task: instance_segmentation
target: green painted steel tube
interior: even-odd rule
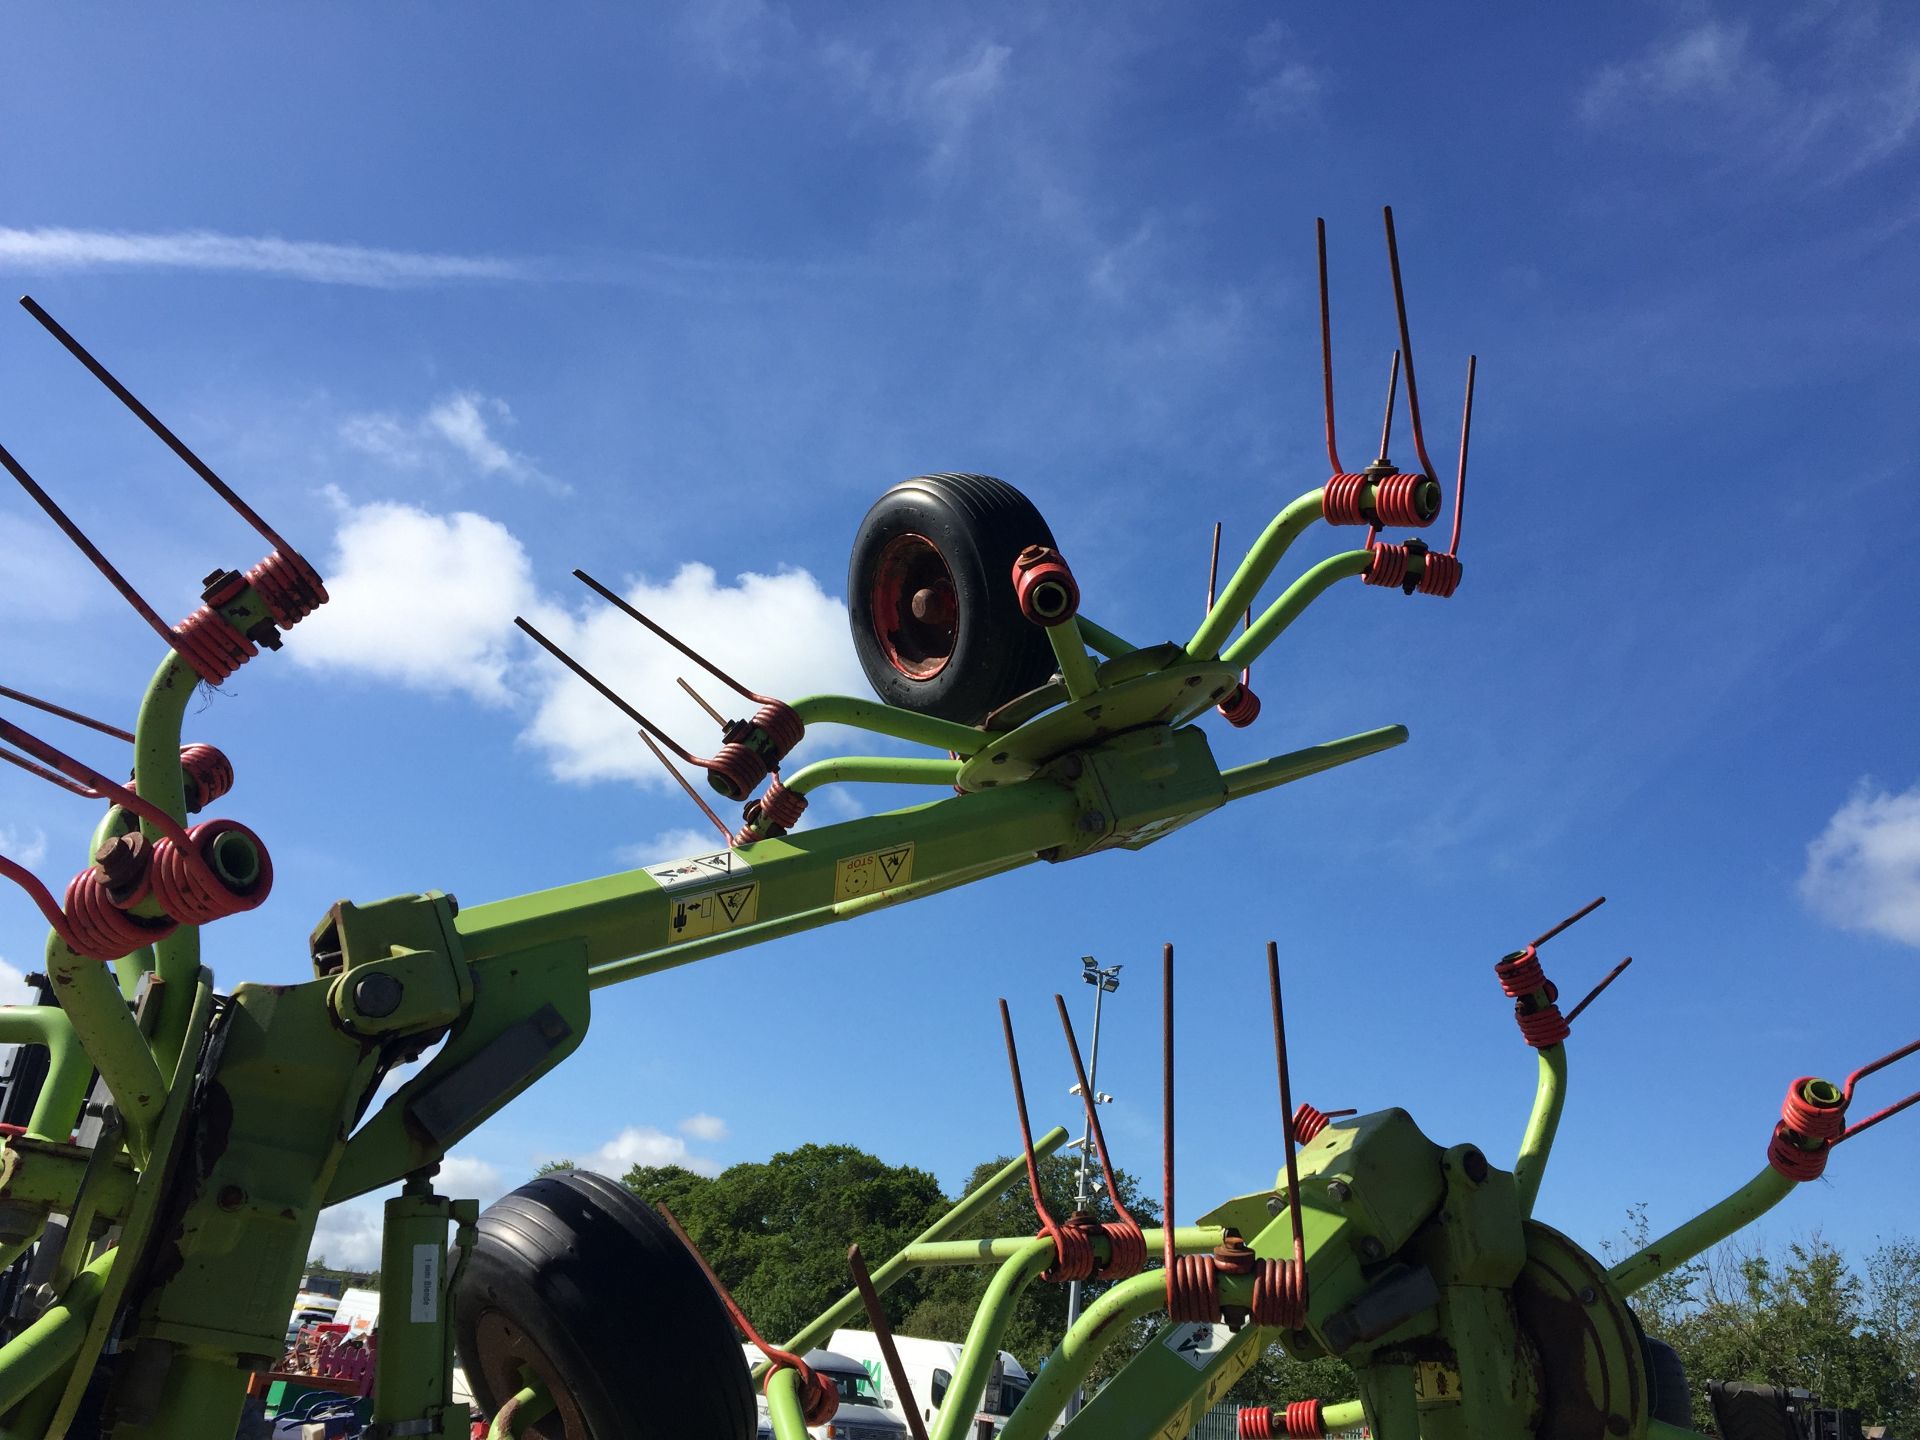
[[[1622,1296],[1632,1294],[1738,1231],[1781,1201],[1798,1184],[1768,1165],[1746,1184],[1725,1199],[1650,1244],[1609,1270],[1609,1279]]]
[[[912,1260],[908,1255],[918,1248],[940,1242],[994,1202],[1015,1181],[1024,1179],[1025,1158],[1018,1156],[961,1199],[904,1248],[872,1271],[870,1277],[876,1293],[882,1294],[924,1262]],[[864,1311],[858,1289],[853,1289],[784,1342],[784,1349],[800,1353],[822,1344],[831,1333]],[[1056,1126],[1035,1140],[1035,1157],[1043,1159],[1053,1153],[1067,1140],[1067,1129]],[[756,1378],[765,1371],[764,1363],[753,1367]]]
[[[795,700],[792,707],[806,725],[840,724],[967,756],[974,754],[991,738],[989,732],[936,717],[889,706],[879,701],[838,695],[814,695]]]
[[[1229,802],[1395,747],[1408,739],[1409,733],[1405,726],[1391,725],[1222,771]]]
[[[799,1396],[797,1372],[790,1368],[779,1371],[766,1386],[769,1416],[776,1440],[809,1440]]]
[[[139,1162],[144,1162],[155,1122],[166,1099],[167,1087],[153,1053],[128,1008],[113,973],[100,961],[77,956],[57,935],[49,934],[44,965],[55,994],[92,1066],[100,1071],[126,1124],[129,1150]],[[48,1109],[40,1118],[56,1132],[52,1138],[64,1139],[79,1118],[80,1103],[71,1104],[71,1114],[64,1112],[68,1097],[62,1097],[63,1110]]]
[[[1366,1424],[1365,1408],[1361,1401],[1355,1400],[1324,1405],[1322,1412],[1323,1428],[1326,1433],[1332,1434],[1344,1429],[1357,1428]]]
[[[960,772],[960,762],[947,759],[846,756],[826,759],[808,764],[782,783],[784,788],[802,794],[809,793],[826,784],[854,782],[863,783],[952,785]]]
[[[1565,1103],[1568,1064],[1564,1044],[1555,1044],[1538,1050],[1538,1074],[1535,1100],[1513,1169],[1522,1217],[1532,1215]]]
[[[945,1241],[911,1244],[900,1253],[913,1267],[942,1268],[1003,1262],[1019,1256],[1031,1242],[1031,1237],[1003,1237],[990,1239]],[[1193,1254],[1209,1252],[1221,1241],[1224,1231],[1218,1226],[1178,1227],[1175,1232],[1176,1253]],[[1160,1254],[1164,1245],[1164,1232],[1156,1227],[1143,1230],[1144,1243],[1150,1256]]]
[[[1102,626],[1092,621],[1083,614],[1076,617],[1081,635],[1086,644],[1103,656],[1110,659],[1133,652],[1139,648]]]
[[[554,1407],[553,1400],[542,1384],[537,1381],[518,1392],[497,1411],[488,1431],[488,1440],[520,1440],[528,1428],[551,1413]]]
[[[1045,1361],[998,1440],[1038,1440],[1046,1435],[1074,1391],[1082,1386],[1095,1361],[1115,1341],[1124,1336],[1130,1323],[1166,1305],[1166,1282],[1163,1270],[1153,1269],[1113,1284],[1087,1308]],[[1222,1299],[1241,1305],[1251,1303],[1252,1277],[1222,1275],[1219,1282]]]
[[[74,1119],[79,1115],[93,1066],[75,1035],[70,1016],[58,1006],[0,1006],[0,1042],[44,1045],[49,1051],[49,1069],[27,1125],[27,1133],[34,1138],[65,1143],[69,1139]]]
[[[1316,564],[1286,589],[1278,599],[1256,619],[1251,627],[1220,652],[1222,663],[1243,667],[1252,663],[1326,590],[1339,580],[1363,574],[1372,563],[1372,552],[1363,549],[1339,553]]]
[[[1061,676],[1072,699],[1078,700],[1090,695],[1099,688],[1093,659],[1088,653],[1077,621],[1070,616],[1064,623],[1046,627],[1047,637],[1057,660]]]
[[[79,1349],[117,1251],[111,1249],[77,1273],[63,1294],[35,1321],[0,1350],[0,1416],[13,1408],[44,1382],[55,1376]]]
[[[1261,588],[1292,544],[1321,514],[1322,490],[1318,487],[1287,504],[1270,523],[1252,547],[1185,648],[1194,659],[1206,659],[1218,654],[1235,624],[1256,599]]]
[[[1026,1241],[1020,1251],[1000,1265],[977,1308],[951,1382],[939,1410],[931,1440],[966,1440],[994,1363],[998,1360],[999,1345],[1021,1293],[1052,1264],[1055,1254],[1053,1240],[1043,1236]]]
[[[187,817],[184,775],[180,763],[181,733],[186,709],[199,684],[198,676],[183,659],[169,651],[150,682],[136,720],[135,771],[140,796],[184,825]],[[151,1050],[159,1073],[170,1073],[186,1041],[186,1028],[200,966],[199,927],[185,924],[154,946],[153,971],[166,988],[156,996],[157,1014],[153,1017]],[[147,821],[140,823],[149,840],[158,838],[159,831]]]

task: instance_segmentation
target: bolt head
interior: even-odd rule
[[[352,994],[354,1006],[362,1015],[372,1018],[383,1018],[392,1014],[399,1008],[404,992],[402,984],[391,975],[377,971],[361,977],[355,983]]]
[[[1581,1289],[1578,1293],[1578,1298],[1582,1304],[1589,1305],[1595,1304],[1598,1298],[1597,1293],[1594,1288],[1589,1286]]]
[[[1337,1179],[1329,1182],[1327,1192],[1330,1198],[1337,1202],[1344,1202],[1350,1199],[1352,1194],[1351,1187],[1345,1182]]]
[[[1360,1252],[1363,1258],[1369,1261],[1377,1261],[1385,1256],[1385,1247],[1378,1238],[1371,1236],[1362,1237],[1359,1247]]]

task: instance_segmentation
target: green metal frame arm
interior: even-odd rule
[[[1322,488],[1317,487],[1283,507],[1249,551],[1196,632],[1185,648],[1190,656],[1201,660],[1218,654],[1236,622],[1253,603],[1260,590],[1296,538],[1322,515]]]
[[[1404,725],[1389,725],[1223,771],[1226,799],[1230,802],[1401,745],[1410,734]]]
[[[1258,617],[1251,626],[1221,652],[1219,658],[1223,663],[1238,667],[1249,666],[1298,618],[1313,601],[1339,580],[1364,574],[1373,563],[1373,552],[1363,549],[1339,553],[1318,563],[1293,582],[1269,608]]]
[[[931,1440],[965,1440],[982,1398],[994,1362],[998,1359],[1000,1343],[1021,1293],[1053,1263],[1055,1252],[1053,1239],[1043,1236],[1023,1241],[1015,1254],[1004,1262],[995,1273],[969,1327],[963,1350],[937,1417]]]
[[[1076,617],[1081,635],[1086,644],[1103,656],[1110,659],[1134,652],[1138,647],[1081,614]]]
[[[1798,1183],[1767,1165],[1748,1183],[1709,1209],[1652,1242],[1608,1271],[1609,1279],[1622,1296],[1629,1296],[1724,1240],[1780,1202]]]
[[[797,1372],[788,1367],[775,1373],[767,1385],[765,1391],[770,1419],[776,1440],[810,1440],[800,1403]]]
[[[153,1051],[129,1010],[113,972],[101,961],[78,956],[56,934],[49,934],[45,958],[46,972],[74,1034],[93,1067],[98,1069],[126,1123],[128,1147],[138,1163],[145,1163],[157,1117],[166,1100],[167,1086]],[[36,1106],[36,1117],[52,1129],[54,1138],[64,1139],[77,1121],[84,1098],[84,1081],[77,1094],[71,1087],[58,1096],[59,1110]]]
[[[135,725],[135,774],[140,796],[184,825],[187,819],[185,785],[180,756],[184,714],[200,682],[197,673],[178,655],[168,652],[149,683]],[[152,1018],[152,1053],[160,1072],[169,1074],[187,1040],[188,1018],[201,965],[199,927],[184,924],[154,946],[153,973],[166,986],[152,998],[157,1009]],[[156,829],[144,820],[140,825],[150,841],[159,837]]]
[[[43,1006],[0,1006],[0,1042],[44,1045],[49,1053],[49,1068],[26,1128],[29,1137],[65,1143],[70,1136],[73,1118],[79,1115],[93,1067],[75,1033],[70,1016],[61,1007]]]
[[[1322,1411],[1323,1430],[1330,1435],[1346,1429],[1361,1427],[1366,1423],[1365,1406],[1360,1400],[1324,1404]]]
[[[946,759],[848,756],[826,759],[808,764],[782,783],[784,788],[802,794],[810,793],[827,784],[846,783],[951,785],[957,778],[961,767],[960,762]]]
[[[1059,666],[1059,671],[1070,698],[1077,701],[1094,693],[1099,687],[1095,664],[1086,647],[1080,626],[1075,618],[1069,617],[1066,621],[1046,628],[1046,634]]]
[[[38,1319],[0,1349],[0,1416],[12,1410],[40,1386],[60,1374],[78,1352],[118,1251],[107,1251],[79,1272],[67,1289]]]
[[[1563,1043],[1541,1048],[1537,1053],[1538,1076],[1534,1103],[1513,1169],[1519,1205],[1523,1218],[1532,1216],[1565,1103],[1567,1078],[1567,1058]]]
[[[843,725],[966,756],[976,753],[994,737],[992,732],[888,705],[878,701],[839,695],[826,694],[801,697],[791,706],[807,726],[827,724]]]

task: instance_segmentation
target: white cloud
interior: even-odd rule
[[[1619,110],[1649,101],[1699,101],[1723,98],[1757,86],[1771,93],[1776,88],[1772,74],[1752,46],[1750,27],[1745,23],[1730,24],[1710,19],[1687,30],[1655,41],[1635,59],[1604,65],[1581,94],[1580,112],[1590,122],[1601,121]]]
[[[1267,124],[1316,114],[1327,83],[1321,70],[1309,62],[1295,32],[1282,20],[1273,20],[1249,40],[1246,49],[1247,65],[1255,77],[1247,91],[1247,104],[1257,120]]]
[[[390,250],[318,241],[291,241],[271,236],[236,236],[201,230],[158,233],[88,230],[52,227],[28,229],[0,227],[0,259],[23,269],[58,270],[111,268],[178,269],[253,273],[320,283],[386,288],[437,283],[526,279],[533,273],[525,263],[507,258]]]
[[[385,1195],[369,1195],[350,1200],[322,1211],[309,1250],[309,1257],[324,1257],[331,1266],[364,1270],[379,1268]],[[476,1198],[483,1209],[505,1192],[498,1166],[476,1157],[450,1154],[443,1159],[433,1182],[437,1192],[456,1198]]]
[[[484,1209],[504,1192],[501,1171],[496,1165],[476,1157],[449,1154],[442,1161],[434,1182],[438,1192],[457,1198],[476,1198]]]
[[[685,1140],[652,1127],[629,1126],[583,1161],[583,1167],[618,1178],[634,1165],[653,1166],[679,1165],[697,1174],[710,1176],[718,1174],[721,1167],[711,1159],[693,1154]]]
[[[458,691],[490,705],[509,703],[508,664],[519,647],[512,618],[535,607],[536,593],[526,551],[504,525],[469,511],[440,516],[402,503],[376,502],[348,508],[337,533],[331,562],[322,569],[331,599],[304,623],[289,650],[303,666],[344,668],[435,692]]]
[[[730,1132],[727,1124],[722,1118],[704,1113],[699,1113],[682,1120],[678,1128],[685,1134],[697,1140],[712,1143],[726,1139]]]
[[[1831,819],[1822,834],[1807,846],[1807,865],[1798,885],[1802,896],[1823,918],[1843,929],[1878,935],[1920,948],[1920,783],[1896,795],[1862,783]]]
[[[927,171],[940,177],[960,167],[971,136],[1005,92],[1012,47],[989,40],[972,40],[957,46],[938,41],[903,50],[897,47],[883,54],[837,38],[824,44],[810,57],[850,96],[880,120],[918,130],[928,145]]]
[[[340,425],[340,439],[353,448],[402,470],[444,470],[454,461],[486,477],[498,476],[523,484],[534,484],[558,494],[570,493],[570,488],[542,471],[529,457],[509,449],[493,435],[493,425],[510,426],[514,418],[506,401],[467,390],[446,395],[414,420],[384,412],[351,416]]]
[[[47,853],[47,839],[45,833],[36,827],[30,830],[23,827],[0,826],[0,852],[22,866],[31,869],[39,865]]]
[[[0,957],[0,1004],[34,1004],[34,994],[26,983],[24,973],[5,959]]]

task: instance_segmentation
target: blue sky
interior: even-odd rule
[[[169,17],[15,8],[0,58],[0,275],[39,298],[322,566],[337,599],[194,716],[188,734],[228,749],[241,782],[224,806],[274,847],[276,896],[208,936],[221,981],[298,979],[306,934],[330,902],[439,886],[472,903],[683,853],[707,840],[620,722],[518,642],[511,615],[534,614],[698,740],[667,661],[571,585],[573,565],[625,586],[768,691],[860,690],[840,610],[848,542],[870,499],[905,475],[958,468],[1003,475],[1042,505],[1098,619],[1139,640],[1186,635],[1198,614],[1210,524],[1243,545],[1278,505],[1322,481],[1312,219],[1328,217],[1344,448],[1368,451],[1393,334],[1377,207],[1395,204],[1435,462],[1450,471],[1463,357],[1481,356],[1463,588],[1447,603],[1341,586],[1256,669],[1262,722],[1212,739],[1233,763],[1400,720],[1407,747],[1236,808],[1144,852],[1046,868],[602,993],[582,1055],[462,1146],[450,1175],[489,1198],[549,1156],[725,1165],[813,1139],[845,1140],[957,1181],[1015,1140],[992,1000],[1014,1001],[1042,1122],[1071,1119],[1046,1010],[1087,952],[1129,967],[1109,1013],[1101,1074],[1120,1163],[1150,1173],[1158,1155],[1157,944],[1182,955],[1181,1208],[1268,1182],[1277,1121],[1258,1005],[1261,943],[1280,941],[1296,1033],[1296,1091],[1324,1107],[1407,1104],[1433,1136],[1512,1154],[1533,1072],[1489,971],[1495,958],[1597,892],[1612,902],[1546,954],[1575,994],[1625,952],[1638,964],[1577,1031],[1574,1096],[1540,1214],[1592,1244],[1640,1201],[1676,1222],[1753,1173],[1789,1078],[1845,1070],[1920,1033],[1920,676],[1904,529],[1913,483],[1920,21],[1890,5],[1317,8],[1294,4],[795,7],[731,0],[667,7],[202,6]],[[0,327],[0,434],[169,616],[187,613],[206,570],[257,560],[258,544],[22,314]],[[19,496],[0,493],[0,680],[125,722],[155,658],[152,638]],[[1911,1227],[1920,1156],[1910,1124],[1861,1139],[1767,1225],[1859,1247]],[[0,776],[0,830],[56,883],[81,859],[88,808],[12,772]],[[29,968],[41,932],[22,896],[0,897],[0,956]],[[336,1257],[369,1252],[366,1210],[328,1217],[319,1242]]]

